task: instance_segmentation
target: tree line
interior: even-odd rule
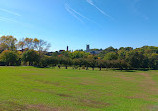
[[[84,69],[89,70],[87,69],[92,68],[94,71],[94,68],[99,68],[99,70],[102,70],[102,68],[114,68],[123,70],[134,69],[158,69],[158,47],[152,46],[144,46],[140,48],[136,48],[134,49],[131,47],[122,47],[118,49],[111,47],[105,48],[107,49],[102,50],[102,52],[98,54],[91,54],[86,52],[82,50],[77,50],[73,52],[67,51],[63,51],[62,53],[56,52],[51,53],[47,52],[50,46],[50,44],[44,40],[40,40],[36,38],[24,38],[18,41],[15,37],[11,36],[3,36],[1,37],[0,38],[0,65],[15,66],[26,65],[40,67],[53,67],[57,66],[58,68],[65,67],[66,70],[68,67],[72,67],[75,69]]]

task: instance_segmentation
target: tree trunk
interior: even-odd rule
[[[66,69],[68,69],[66,65],[65,68]]]
[[[29,62],[29,66],[33,66],[33,62]]]
[[[100,72],[102,69],[102,67],[100,67]]]

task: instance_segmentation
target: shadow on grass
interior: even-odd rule
[[[114,71],[127,72],[131,72],[144,71],[155,70],[153,69],[142,68],[136,69],[124,69],[110,68],[102,68],[101,72],[102,71],[110,71],[110,70]],[[61,67],[59,68],[55,66],[50,67],[46,67],[34,66],[34,67],[38,68],[42,69],[40,68],[46,69],[51,68],[52,69],[56,69],[56,68],[60,70],[61,69],[65,69],[65,67]],[[77,69],[75,69],[71,67],[71,69],[69,66],[68,70],[69,69],[79,70]],[[81,70],[86,70],[84,69],[79,69]],[[90,70],[91,70],[91,69],[87,69]],[[98,70],[100,71],[99,68]],[[98,68],[94,68],[96,69]],[[92,71],[93,71],[94,70],[92,70]],[[96,71],[97,70],[95,70],[95,71]]]
[[[122,69],[124,70],[118,69],[113,69],[113,71],[117,71],[126,72],[131,72],[144,71],[149,71],[149,69]]]

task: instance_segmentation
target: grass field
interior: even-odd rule
[[[128,72],[114,71],[92,71],[67,69],[53,69],[49,68],[47,69],[43,69],[31,67],[0,67],[0,111],[62,111],[158,111],[158,71],[132,71]]]

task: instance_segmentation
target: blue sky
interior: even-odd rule
[[[71,50],[81,49],[85,49],[86,44],[90,44],[92,48],[106,48],[112,46],[116,48],[129,46],[134,47],[140,47],[145,45],[149,45],[158,46],[158,0],[0,0],[0,36],[5,35],[12,35],[19,39],[22,38],[27,37],[43,39],[51,43],[50,51],[53,51],[61,49],[66,49],[66,46],[69,45]]]

